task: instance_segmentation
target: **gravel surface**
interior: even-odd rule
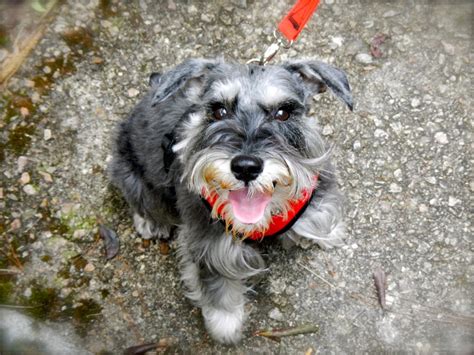
[[[313,111],[327,140],[332,143],[341,186],[347,198],[348,238],[344,247],[326,252],[315,247],[286,249],[274,242],[262,244],[270,271],[250,296],[249,315],[243,342],[234,348],[215,344],[205,332],[199,311],[185,299],[179,282],[174,243],[169,251],[157,242],[145,249],[137,238],[125,202],[108,184],[105,171],[109,159],[114,129],[146,91],[149,73],[164,70],[190,57],[221,57],[242,62],[257,56],[271,42],[274,26],[293,2],[287,1],[228,1],[219,2],[142,0],[134,2],[99,1],[65,1],[44,37],[4,91],[0,100],[2,112],[0,139],[0,224],[1,268],[20,271],[13,275],[0,274],[0,303],[25,307],[15,311],[0,308],[0,351],[28,345],[49,348],[49,353],[119,352],[130,346],[172,337],[171,353],[354,353],[392,351],[426,353],[470,353],[474,351],[473,280],[471,216],[472,172],[472,1],[324,1],[294,47],[277,55],[275,61],[293,58],[318,58],[347,71],[356,104],[352,114],[327,93],[315,98]],[[280,343],[252,335],[256,330],[296,326],[315,323],[321,329],[315,334],[286,337]],[[118,233],[121,243],[119,256],[107,261],[97,225],[104,224]],[[387,274],[385,309],[379,306],[372,276],[379,267]],[[42,321],[38,327],[13,327],[18,322],[31,322],[17,311]],[[53,329],[56,337],[41,345],[42,336]]]

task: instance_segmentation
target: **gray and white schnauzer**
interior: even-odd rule
[[[324,63],[315,61],[292,61],[278,65],[244,65],[217,60],[191,59],[162,75],[155,74],[150,77],[151,90],[135,108],[128,119],[121,124],[110,169],[111,181],[120,189],[133,210],[135,228],[143,238],[169,238],[171,231],[177,226],[181,276],[187,291],[186,296],[201,308],[207,330],[215,340],[225,343],[236,343],[241,339],[243,323],[246,317],[245,304],[250,278],[265,271],[264,261],[255,247],[255,241],[269,235],[296,241],[307,238],[326,248],[341,244],[345,229],[342,217],[342,205],[327,147],[321,137],[315,120],[306,116],[313,96],[328,89],[352,109],[351,91],[345,73]]]

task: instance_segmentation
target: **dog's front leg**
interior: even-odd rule
[[[189,228],[183,227],[180,232],[178,238],[182,279],[187,289],[187,295],[195,304],[201,308],[207,330],[215,340],[224,343],[236,343],[241,339],[243,323],[246,317],[244,307],[246,299],[245,295],[247,290],[246,280],[264,270],[264,263],[259,254],[251,247],[239,241],[235,241],[228,235],[210,236],[204,239],[193,236]]]

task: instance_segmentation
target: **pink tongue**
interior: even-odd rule
[[[252,224],[257,222],[263,217],[266,207],[271,199],[271,195],[269,194],[257,192],[252,195],[253,196],[248,197],[248,188],[244,188],[242,189],[229,192],[229,200],[232,206],[234,215],[240,222],[247,224]]]

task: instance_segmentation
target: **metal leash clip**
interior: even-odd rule
[[[289,41],[284,38],[275,30],[273,33],[275,40],[266,50],[260,58],[254,58],[249,60],[246,64],[256,63],[260,65],[266,65],[270,61],[271,61],[281,48],[288,49],[293,45],[293,41]]]

